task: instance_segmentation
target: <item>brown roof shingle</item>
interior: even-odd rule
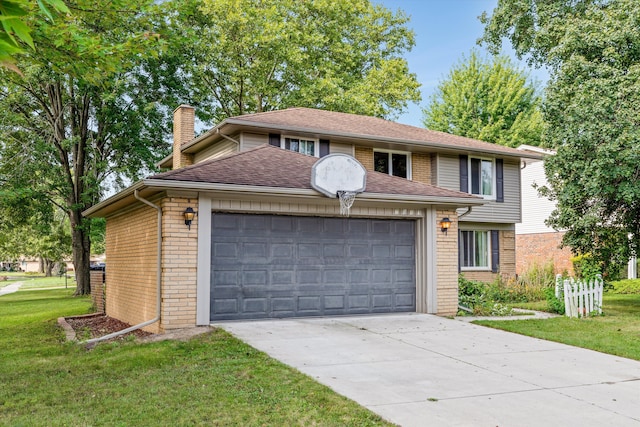
[[[307,108],[299,107],[239,116],[229,118],[224,122],[242,125],[250,125],[265,126],[326,134],[329,133],[355,137],[371,137],[377,139],[386,139],[396,141],[403,141],[426,145],[448,148],[496,153],[519,157],[528,157],[526,153],[512,148],[451,134],[398,123],[375,117]]]
[[[299,189],[311,189],[311,170],[317,158],[286,150],[268,145],[263,145],[251,150],[235,153],[225,157],[217,158],[199,163],[195,165],[154,175],[149,179],[257,186]],[[368,171],[365,193],[374,193],[434,197],[468,198],[474,200],[476,196],[396,177],[381,173]]]

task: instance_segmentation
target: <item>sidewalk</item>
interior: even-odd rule
[[[16,282],[4,287],[0,289],[0,296],[2,296],[8,294],[13,293],[19,290],[19,289],[23,284],[23,282]]]

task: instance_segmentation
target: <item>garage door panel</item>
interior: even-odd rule
[[[212,229],[211,320],[351,314],[415,310],[415,222],[408,220],[383,220],[238,214],[213,214]]]

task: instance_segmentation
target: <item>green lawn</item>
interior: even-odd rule
[[[492,321],[478,321],[474,323],[518,333],[525,335],[564,343],[633,359],[640,360],[640,294],[629,294],[625,295],[605,294],[603,304],[604,315],[582,319],[571,319],[564,316],[552,319],[538,320]]]
[[[156,425],[329,426],[349,426],[390,425],[374,414],[296,371],[272,359],[221,330],[217,330],[186,342],[169,341],[143,344],[134,342],[104,343],[89,351],[75,344],[63,342],[63,335],[56,325],[56,317],[87,313],[90,306],[89,298],[72,298],[72,290],[21,291],[0,297],[0,425],[12,426],[89,425]]]
[[[10,278],[10,280],[0,282],[0,288],[18,282],[22,282],[21,290],[39,288],[51,288],[62,287],[75,288],[76,284],[73,272],[67,274],[66,283],[64,276],[45,277],[41,275],[18,273],[0,273],[0,276],[5,276]]]

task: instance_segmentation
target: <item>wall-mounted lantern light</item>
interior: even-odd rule
[[[448,229],[451,227],[451,221],[448,217],[444,217],[440,222],[441,231],[446,234],[447,234]]]
[[[197,212],[193,210],[193,208],[189,206],[186,209],[183,213],[185,222],[185,225],[187,225],[189,230],[192,222],[195,217],[196,213]]]

